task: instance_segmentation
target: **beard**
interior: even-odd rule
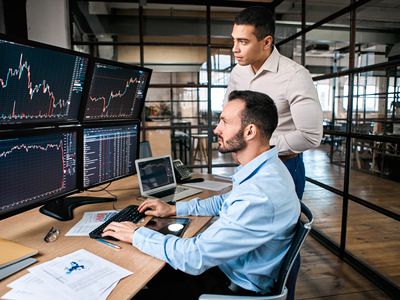
[[[236,133],[234,137],[230,138],[232,139],[226,141],[226,147],[221,146],[221,144],[219,144],[219,146],[218,151],[223,154],[228,153],[233,153],[241,150],[245,148],[246,144],[246,143],[243,137],[244,129],[242,128]]]

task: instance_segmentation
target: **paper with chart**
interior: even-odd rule
[[[1,297],[4,299],[12,299],[16,300],[23,299],[43,300],[52,299],[70,300],[96,299],[105,300],[121,279],[133,273],[117,265],[83,249],[41,264],[32,268],[28,269],[30,273],[16,280],[7,286],[13,289]]]
[[[108,211],[103,211],[85,212],[81,220],[72,227],[66,234],[66,236],[88,236],[90,232],[96,228],[116,214],[118,212],[115,210],[106,210]]]
[[[106,260],[83,249],[81,249],[68,255],[55,259],[43,267],[39,266],[29,269],[31,273],[57,288],[57,290],[62,291],[64,295],[67,294],[75,295],[74,299],[88,299],[99,292],[110,286],[122,278],[133,273],[116,265]]]

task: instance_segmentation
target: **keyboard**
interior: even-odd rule
[[[179,186],[175,187],[177,188],[173,188],[162,191],[155,193],[151,194],[152,197],[161,198],[174,194],[180,193],[188,189],[187,187]]]
[[[103,237],[101,235],[105,227],[106,227],[112,222],[117,222],[130,221],[134,223],[137,223],[146,216],[145,215],[144,213],[141,213],[137,210],[138,206],[136,205],[130,205],[120,211],[102,224],[95,229],[89,233],[90,238],[96,239],[100,238],[112,240],[117,240],[114,238],[109,236]]]

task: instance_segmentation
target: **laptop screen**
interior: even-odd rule
[[[145,192],[168,185],[175,184],[174,177],[173,168],[170,156],[168,156],[140,161],[140,159],[137,164],[138,167],[137,172],[140,177],[142,187],[142,191]]]

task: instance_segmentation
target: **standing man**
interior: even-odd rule
[[[278,111],[278,125],[269,142],[278,148],[279,156],[289,170],[295,183],[297,196],[301,199],[304,191],[305,181],[305,172],[302,154],[305,150],[319,146],[322,135],[322,111],[314,85],[309,73],[304,67],[281,55],[274,45],[274,38],[275,24],[273,16],[269,10],[260,6],[253,6],[242,11],[235,19],[232,33],[233,43],[233,52],[238,64],[232,69],[226,95],[226,99],[232,90],[252,90],[267,94],[274,100]]]
[[[103,236],[111,236],[131,244],[146,253],[166,262],[170,265],[165,267],[134,299],[164,299],[166,294],[168,299],[196,299],[204,293],[239,295],[255,295],[271,292],[278,274],[281,263],[291,244],[296,224],[300,214],[300,206],[291,175],[278,157],[277,148],[269,146],[269,139],[277,124],[278,116],[273,100],[264,94],[251,91],[235,91],[230,94],[214,133],[218,136],[220,153],[233,153],[240,166],[232,177],[233,183],[232,191],[202,200],[196,198],[189,202],[178,202],[173,206],[159,200],[148,200],[139,205],[139,210],[147,215],[165,217],[174,215],[219,216],[217,220],[201,233],[192,238],[181,238],[171,235],[165,235],[130,222],[112,223],[105,228]]]

